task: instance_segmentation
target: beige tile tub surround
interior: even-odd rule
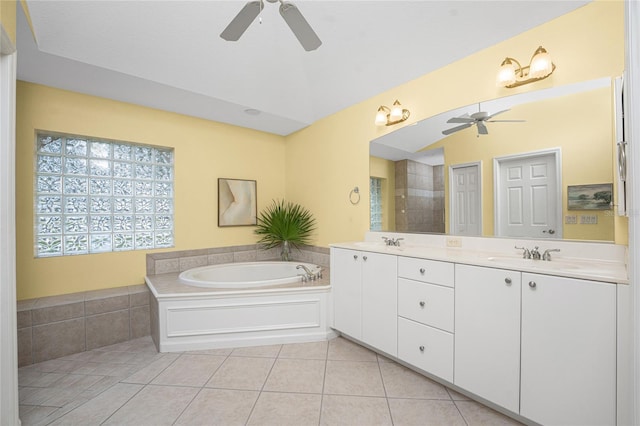
[[[167,252],[147,254],[146,260],[147,264],[146,275],[155,275],[182,272],[191,268],[228,263],[280,260],[280,248],[263,250],[259,244],[210,248]],[[293,261],[306,262],[328,267],[330,262],[329,248],[305,245],[299,249],[293,248],[291,253]]]
[[[149,335],[150,329],[149,291],[145,285],[131,286],[19,301],[17,305],[18,351],[18,362],[20,366],[41,362]]]

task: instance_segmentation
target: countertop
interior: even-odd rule
[[[404,244],[398,247],[386,245],[382,242],[350,242],[330,244],[331,247],[418,258],[487,267],[581,279],[618,284],[628,284],[628,273],[624,261],[603,260],[580,258],[564,257],[556,253],[552,253],[552,261],[525,259],[513,252],[507,253],[487,252],[475,250],[467,250],[459,248],[447,248],[418,245]]]

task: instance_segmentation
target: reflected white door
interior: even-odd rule
[[[559,150],[537,154],[506,157],[495,160],[494,165],[496,189],[496,236],[535,238],[561,238],[560,208],[561,204],[558,167],[559,163]]]
[[[481,207],[480,164],[473,164],[462,166],[452,166],[450,169],[450,180],[451,184],[450,193],[450,220],[451,226],[450,233],[454,235],[480,236],[482,231]]]

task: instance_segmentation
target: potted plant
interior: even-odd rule
[[[309,243],[311,239],[311,235],[316,228],[316,224],[315,220],[310,212],[298,204],[281,200],[274,200],[273,203],[259,214],[257,227],[254,232],[261,237],[258,243],[263,245],[263,249],[270,249],[282,245],[281,259],[285,261],[290,261],[290,252],[291,246],[298,248],[299,245],[304,245]]]

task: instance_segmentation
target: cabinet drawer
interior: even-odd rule
[[[454,264],[452,263],[415,258],[405,257],[398,257],[398,273],[399,277],[442,285],[450,287],[454,287]]]
[[[445,287],[401,278],[398,281],[398,315],[418,322],[450,332],[454,332],[454,288]]]
[[[414,366],[427,372],[450,382],[453,382],[453,356],[454,340],[452,334],[402,318],[398,318],[398,358]]]

